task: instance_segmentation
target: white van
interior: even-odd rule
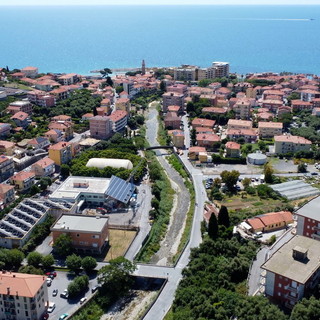
[[[56,306],[54,302],[49,302],[49,305],[47,311],[49,313],[53,312],[53,310],[54,310]]]

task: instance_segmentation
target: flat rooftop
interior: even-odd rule
[[[270,259],[265,262],[261,267],[262,268],[300,283],[303,284],[311,277],[320,266],[320,260],[319,241],[307,237],[301,236],[295,236],[289,241],[281,247],[272,255]],[[297,260],[293,258],[293,249],[299,248],[299,247],[305,251],[307,250],[307,259],[303,260]]]
[[[53,231],[66,230],[72,231],[89,232],[96,232],[98,233],[102,231],[108,221],[108,217],[92,216],[66,215],[62,215],[60,219],[54,225],[51,230]]]
[[[320,214],[319,210],[320,206],[320,197],[318,196],[307,203],[300,208],[296,211],[296,214],[309,218],[315,220],[320,221]]]
[[[88,177],[74,176],[70,176],[48,197],[54,199],[64,199],[69,200],[76,201],[81,193],[86,193],[105,194],[109,186],[110,182],[109,178]]]

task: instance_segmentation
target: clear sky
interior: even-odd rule
[[[320,5],[320,0],[0,0],[0,6],[3,5]]]

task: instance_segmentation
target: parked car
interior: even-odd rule
[[[69,316],[69,314],[67,313],[62,314],[59,318],[59,320],[63,320]]]
[[[52,294],[53,296],[57,296],[58,292],[58,289],[54,289]]]
[[[47,310],[48,313],[52,313],[56,306],[55,303],[51,302],[50,301],[49,306]]]
[[[87,297],[84,297],[80,299],[80,304],[83,304],[87,299]]]
[[[98,290],[99,286],[97,285],[95,286],[91,289],[91,292],[93,293]]]
[[[311,175],[318,175],[318,173],[316,172],[312,172]]]
[[[67,299],[69,296],[68,291],[66,288],[60,295],[61,298],[63,298]]]
[[[47,286],[51,286],[52,282],[52,279],[48,277],[46,281],[47,282]]]

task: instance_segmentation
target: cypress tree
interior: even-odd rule
[[[208,229],[208,234],[211,239],[216,239],[218,236],[218,222],[216,217],[214,213],[212,213],[210,219],[209,218]]]
[[[224,225],[227,229],[230,225],[230,222],[228,210],[226,206],[221,206],[218,216],[218,224],[220,225]]]

